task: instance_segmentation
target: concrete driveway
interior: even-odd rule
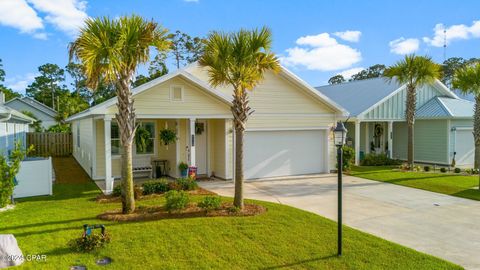
[[[344,223],[349,226],[380,237],[447,260],[461,265],[468,269],[480,269],[480,202],[391,184],[373,181],[349,176],[345,176],[344,181]],[[246,198],[275,202],[288,205],[309,211],[336,221],[337,209],[337,188],[336,175],[318,175],[305,178],[295,178],[253,181],[246,181],[244,190]],[[201,182],[200,186],[224,196],[233,196],[234,189],[232,181],[215,181],[211,182]]]

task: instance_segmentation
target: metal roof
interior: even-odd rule
[[[470,101],[462,99],[458,99],[447,97],[434,97],[429,101],[419,108],[416,113],[416,118],[441,118],[464,117],[472,117],[474,112],[474,103]]]
[[[34,119],[29,117],[20,112],[5,106],[2,104],[0,104],[0,118],[10,117],[10,119],[12,119],[22,121],[29,123],[31,123],[36,120]]]
[[[365,111],[381,100],[401,87],[401,85],[394,79],[390,81],[383,77],[375,78],[363,80],[342,83],[340,84],[327,85],[318,87],[316,89],[343,107],[350,112],[350,116],[356,116]]]
[[[5,105],[7,106],[11,103],[17,100],[27,105],[35,108],[45,113],[50,116],[55,118],[57,114],[56,110],[55,110],[36,100],[32,98],[28,97],[23,97],[19,98],[17,97],[6,102]]]

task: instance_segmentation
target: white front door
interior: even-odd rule
[[[204,120],[196,120],[195,131],[196,142],[195,151],[195,155],[197,170],[198,175],[207,175],[207,122]]]
[[[468,166],[474,166],[474,158],[475,150],[473,134],[473,128],[466,129],[462,129],[458,128],[455,132],[455,143],[454,152],[456,153],[455,157],[457,165]]]

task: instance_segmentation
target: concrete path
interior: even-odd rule
[[[391,184],[373,181],[349,176],[345,176],[344,181],[344,224],[400,244],[447,260],[461,265],[468,269],[480,269],[480,202]],[[267,180],[245,182],[245,197],[255,199],[285,204],[312,212],[336,221],[337,209],[337,184],[335,175],[319,175],[306,178]],[[200,186],[224,196],[233,196],[234,189],[232,181],[215,181],[211,182],[201,182]]]

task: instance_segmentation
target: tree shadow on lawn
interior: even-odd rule
[[[453,196],[469,199],[480,201],[480,191],[477,189],[467,189],[451,194]]]
[[[15,199],[16,203],[29,202],[52,201],[66,200],[73,199],[85,198],[95,196],[101,193],[101,190],[96,185],[93,181],[89,183],[75,184],[53,184],[53,195],[40,196],[25,198]]]
[[[285,264],[281,265],[271,266],[270,267],[260,268],[263,270],[269,270],[287,268],[293,268],[301,266],[308,263],[315,262],[323,260],[327,260],[333,258],[337,258],[339,257],[335,254],[333,255],[332,253],[332,255],[320,257],[309,259],[299,261]]]

